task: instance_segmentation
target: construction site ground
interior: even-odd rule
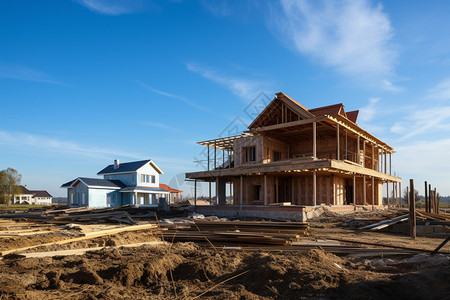
[[[0,299],[239,299],[438,299],[450,299],[450,245],[444,246],[438,254],[429,254],[446,238],[446,234],[418,237],[414,240],[405,234],[382,231],[363,231],[350,227],[348,221],[356,218],[375,219],[392,216],[393,211],[360,212],[340,215],[325,210],[320,216],[309,221],[309,228],[291,245],[278,245],[240,244],[207,240],[192,242],[177,242],[174,234],[170,240],[162,236],[163,231],[155,220],[141,220],[137,226],[156,224],[154,228],[130,231],[60,244],[52,243],[78,238],[81,232],[85,233],[122,228],[131,225],[91,224],[66,226],[50,224],[39,224],[40,235],[30,229],[16,230],[23,235],[18,235],[11,226],[6,229],[7,220],[0,221],[1,233],[7,231],[11,234],[0,236]],[[95,249],[71,255],[64,254],[65,249]],[[349,248],[340,253],[342,246],[349,247],[357,246],[371,251],[354,251]],[[388,250],[388,245],[398,252],[383,254],[382,250]],[[408,248],[425,250],[408,253]],[[31,246],[37,247],[16,251],[12,250]],[[44,257],[32,257],[37,253],[45,253]],[[14,222],[19,225],[28,223],[24,221]],[[339,243],[339,247],[333,247],[334,243]]]

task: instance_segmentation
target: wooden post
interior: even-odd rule
[[[387,202],[388,208],[390,204],[389,201],[389,181],[387,181],[386,184],[387,198]]]
[[[356,205],[356,177],[357,176],[353,175],[353,205]]]
[[[264,205],[268,205],[268,198],[267,183],[267,176],[268,175],[264,174]]]
[[[194,209],[196,213],[197,211],[197,179],[195,179],[194,182]]]
[[[431,213],[431,203],[432,205],[431,196],[432,191],[431,188],[431,184],[429,184],[428,187],[428,198],[429,206],[428,204],[429,211],[427,212]]]
[[[313,206],[316,206],[317,204],[317,183],[316,172],[314,169],[313,174]]]
[[[230,205],[232,203],[234,203],[234,201],[232,197],[232,190],[233,182],[231,178],[229,186],[230,187],[229,190],[229,195],[230,203],[229,201]]]
[[[348,160],[349,160],[348,155],[348,136],[347,129],[345,129],[345,159]]]
[[[316,122],[313,122],[313,159],[316,159],[317,157],[317,137],[316,139],[317,133]]]
[[[440,197],[438,192],[436,195],[436,204],[437,202],[436,207],[436,214],[439,214],[440,206]]]
[[[425,187],[424,192],[425,190],[424,194],[425,192],[425,211],[428,212],[428,200],[427,181],[425,181]]]
[[[397,193],[396,188],[396,182],[392,182],[393,186],[393,203],[395,208],[397,205],[397,198],[396,191]]]
[[[242,210],[243,196],[243,175],[241,175],[240,178],[240,210]]]
[[[217,160],[216,157],[217,159],[216,154],[217,150],[216,145],[216,141],[214,141],[214,169],[216,169],[216,162]]]
[[[366,144],[366,142],[367,141],[363,140],[363,157],[362,166],[365,167],[366,167],[365,163],[366,151],[366,146],[365,148]]]
[[[437,214],[438,214],[437,200],[437,196],[436,189],[435,187],[433,192],[434,208],[434,213]]]
[[[372,175],[372,208],[373,212],[375,209],[374,205],[375,201],[375,189],[374,182],[374,178]]]
[[[211,181],[209,181],[209,199],[210,205],[212,200],[211,191]]]
[[[339,128],[340,127],[338,123],[337,126],[337,160],[340,160],[340,143]]]
[[[363,205],[366,205],[366,177],[367,176],[363,175],[363,201],[364,201]]]
[[[415,239],[416,237],[416,224],[415,205],[415,201],[414,184],[413,179],[410,179],[410,205],[409,216],[410,230],[410,234],[411,238]]]
[[[360,137],[358,134],[357,139],[357,150],[355,156],[355,162],[359,164],[360,164]]]
[[[275,199],[276,201],[274,202],[278,203],[279,201],[279,190],[278,181],[278,177],[276,177],[276,199]]]
[[[374,145],[372,142],[372,170],[375,170],[375,164],[374,149]]]
[[[208,148],[207,159],[207,169],[209,172],[210,168],[210,148],[208,145],[207,150]]]

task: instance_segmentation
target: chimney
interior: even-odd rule
[[[114,161],[114,169],[118,169],[119,167],[119,161],[120,160],[116,159]]]

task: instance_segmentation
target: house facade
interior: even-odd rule
[[[19,187],[20,189],[20,194],[16,195],[15,196],[14,203],[17,204],[24,204],[45,205],[51,205],[52,203],[52,195],[50,195],[47,191],[43,190],[28,190],[28,188],[29,187],[20,185]]]
[[[159,175],[164,173],[152,160],[146,160],[122,163],[115,159],[114,164],[109,165],[96,174],[103,176],[103,179],[95,178],[79,177],[62,185],[61,188],[67,188],[68,206],[111,207],[123,205],[146,206],[157,206],[160,198],[167,198],[170,192],[159,187]]]
[[[167,200],[169,204],[172,204],[177,202],[181,200],[182,198],[183,191],[172,188],[165,184],[161,184],[160,182],[159,187],[163,189],[164,189],[170,193]]]
[[[187,173],[186,177],[196,182],[209,182],[210,194],[215,193],[218,205],[232,204],[241,206],[266,206],[283,204],[300,207],[313,207],[323,204],[335,206],[347,206],[362,205],[381,206],[383,186],[385,183],[388,194],[391,183],[394,192],[400,192],[397,185],[402,179],[392,175],[391,158],[394,152],[393,148],[357,125],[358,111],[345,112],[343,103],[312,109],[308,109],[283,93],[278,94],[247,128],[249,129],[240,135],[204,141],[197,143],[208,147],[207,170]],[[227,201],[228,187],[231,201]],[[214,185],[212,193],[210,184]]]

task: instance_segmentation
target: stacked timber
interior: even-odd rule
[[[276,222],[254,221],[199,221],[197,220],[191,223],[185,223],[160,225],[167,230],[163,230],[162,234],[165,240],[174,241],[202,241],[212,243],[216,242],[241,244],[243,243],[277,245],[285,245],[298,238],[305,235],[309,224],[300,222]]]

